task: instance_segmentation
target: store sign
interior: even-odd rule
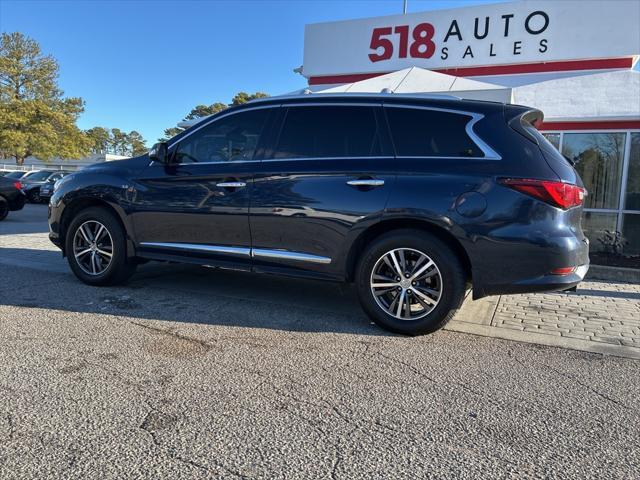
[[[640,2],[635,0],[583,1],[552,1],[544,0],[496,4],[428,12],[307,25],[305,31],[305,41],[303,74],[308,77],[314,76],[393,71],[412,66],[435,69],[586,59],[625,57],[640,54]]]

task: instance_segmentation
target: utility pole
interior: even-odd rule
[[[403,14],[406,14],[407,12],[407,6],[408,0],[403,0]]]

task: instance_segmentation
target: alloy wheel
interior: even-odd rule
[[[388,314],[400,320],[417,320],[429,314],[437,305],[442,295],[443,287],[441,274],[435,262],[427,255],[419,250],[408,248],[400,248],[389,251],[380,257],[373,268],[370,280],[371,292],[378,306]]]
[[[73,243],[73,253],[78,266],[86,273],[90,275],[99,275],[107,270],[111,263],[113,254],[113,241],[110,233],[106,227],[100,222],[93,220],[89,220],[80,225],[74,234]]]

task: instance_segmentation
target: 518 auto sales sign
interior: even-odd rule
[[[303,73],[307,78],[393,71],[413,66],[431,69],[443,69],[587,59],[608,59],[634,56],[640,54],[640,0],[553,0],[531,1],[503,3],[445,10],[306,25],[305,36]]]

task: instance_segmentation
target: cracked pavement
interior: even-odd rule
[[[3,248],[3,241],[14,234],[0,223],[0,470],[2,479],[86,478],[306,478],[361,479],[384,478],[640,478],[640,361],[445,331],[424,337],[409,338],[388,334],[371,324],[358,307],[353,290],[337,285],[175,265],[146,264],[126,287],[94,288],[78,283],[55,250],[41,251],[28,266],[17,265],[14,247]],[[39,213],[36,206],[25,211],[27,219]]]

